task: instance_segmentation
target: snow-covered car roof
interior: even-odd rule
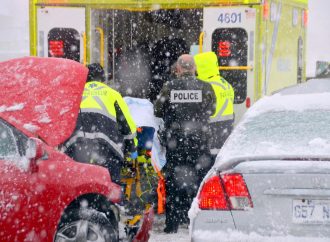
[[[322,79],[311,79],[306,82],[293,86],[283,89],[277,93],[281,93],[283,95],[302,94],[322,93],[329,93],[330,91],[330,78],[326,78]]]
[[[267,96],[256,102],[250,110],[248,110],[227,141],[218,155],[215,167],[223,167],[223,163],[229,162],[234,160],[259,158],[264,157],[268,158],[275,157],[312,157],[330,157],[330,79],[315,79],[294,87],[287,88],[271,96]]]

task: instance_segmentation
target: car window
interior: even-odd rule
[[[10,127],[0,121],[0,159],[8,159],[13,158],[19,156],[17,144],[13,132],[10,128]]]
[[[306,110],[301,112],[294,111],[268,112],[254,117],[247,120],[238,127],[229,139],[221,153],[222,158],[242,156],[269,155],[319,155],[330,156],[330,111],[322,110]]]

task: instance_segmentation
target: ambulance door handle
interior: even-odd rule
[[[87,41],[86,32],[84,32],[82,33],[83,37],[83,52],[84,50],[83,55],[83,63],[86,67],[87,61]]]
[[[200,33],[199,38],[199,53],[202,53],[203,51],[203,44],[205,32],[204,31]]]
[[[100,64],[103,68],[104,66],[104,32],[102,28],[98,27],[96,27],[96,29],[99,33],[100,37]]]

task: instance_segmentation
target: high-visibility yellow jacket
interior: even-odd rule
[[[220,76],[217,55],[213,52],[207,52],[198,54],[194,57],[197,69],[198,76],[197,77],[198,79],[206,82],[212,85],[214,91],[216,96],[216,109],[214,113],[210,118],[210,128],[211,132],[210,143],[210,153],[215,156],[219,151],[227,138],[230,134],[233,128],[234,118],[234,91],[232,87],[225,79]]]
[[[211,84],[214,90],[216,97],[216,109],[215,113],[211,117],[211,122],[217,122],[229,120],[234,120],[234,91],[232,87],[225,79],[221,77],[219,73],[217,55],[213,52],[206,52],[199,54],[195,55],[194,59],[197,67],[197,71],[198,75],[197,78],[203,81],[207,82]]]
[[[137,140],[136,137],[136,126],[127,105],[119,92],[118,92],[101,82],[93,81],[86,83],[80,107],[81,113],[82,115],[87,114],[101,114],[101,117],[107,117],[107,121],[105,125],[100,118],[93,120],[81,120],[82,130],[87,128],[90,133],[98,133],[98,138],[104,138],[119,153],[124,140],[124,153],[136,151]],[[105,136],[102,137],[102,132]],[[99,127],[101,126],[106,126],[108,127]]]

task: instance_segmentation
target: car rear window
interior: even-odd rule
[[[330,155],[330,111],[324,110],[306,110],[302,112],[296,111],[268,112],[261,114],[250,119],[236,129],[230,139],[229,139],[221,153],[222,156],[227,156],[231,157],[236,156],[271,155],[311,155],[315,156],[322,155]]]

